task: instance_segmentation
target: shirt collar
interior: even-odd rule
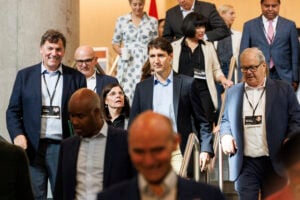
[[[102,127],[99,132],[95,135],[93,135],[93,136],[89,138],[90,137],[82,137],[82,140],[87,142],[94,139],[105,137],[107,137],[108,131],[108,126],[106,122],[104,121],[102,122],[104,122]]]
[[[249,86],[245,81],[245,87],[244,85],[246,91],[247,90],[252,90],[264,88],[266,84],[266,78],[265,76],[264,81],[262,86],[254,87]]]
[[[87,78],[87,82],[88,80],[92,80],[96,79],[96,70],[93,75]]]
[[[262,19],[264,24],[269,22],[269,21],[266,17],[262,15]],[[272,24],[273,23],[274,24],[275,23],[276,24],[278,20],[278,16],[276,16],[273,20]]]
[[[166,176],[163,181],[160,185],[163,187],[164,193],[162,196],[166,196],[173,188],[177,186],[178,178],[176,174],[173,170],[170,170],[168,174]],[[138,177],[138,181],[139,187],[142,193],[148,195],[146,196],[150,196],[155,197],[155,196],[154,192],[150,189],[149,185],[146,180],[141,173],[140,175],[139,173]]]
[[[128,13],[125,17],[128,23],[129,22],[132,20],[131,17],[132,13],[130,13],[132,12]],[[149,21],[150,18],[145,11],[144,13],[141,20],[142,22],[144,19],[148,19]]]
[[[155,75],[154,73],[154,85],[161,84],[163,86],[168,86],[169,84],[169,83],[173,82],[173,71],[172,69],[166,81],[166,83],[161,83],[157,78]]]
[[[43,63],[42,61],[41,68],[41,73],[46,73],[53,74],[58,72],[58,71],[62,74],[63,74],[62,65],[61,63],[59,67],[56,71],[52,72],[49,72]]]
[[[183,11],[194,11],[195,1],[197,0],[194,0],[193,4],[190,10],[186,10],[182,7],[180,5],[180,10]]]

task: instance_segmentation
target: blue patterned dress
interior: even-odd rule
[[[138,82],[140,82],[141,74],[141,69],[148,57],[147,52],[147,46],[150,41],[158,36],[158,23],[156,19],[148,16],[145,12],[140,23],[137,27],[131,22],[131,13],[127,14],[118,18],[116,24],[112,41],[113,44],[122,44],[123,42],[123,47],[127,49],[130,57],[126,60],[119,59],[117,71],[117,78],[124,90],[131,103],[133,98],[135,87]]]

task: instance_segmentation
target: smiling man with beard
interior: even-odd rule
[[[86,82],[85,78],[81,73],[62,64],[62,60],[65,54],[66,42],[65,36],[61,33],[55,30],[49,29],[42,35],[40,43],[40,53],[42,58],[42,62],[30,67],[24,68],[17,73],[6,114],[7,129],[14,144],[21,147],[26,150],[30,163],[30,172],[35,199],[47,199],[47,185],[49,177],[52,191],[53,193],[57,167],[61,139],[71,136],[68,127],[68,113],[67,104],[69,99],[73,92],[79,88],[86,87]]]

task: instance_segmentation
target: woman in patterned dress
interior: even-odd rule
[[[129,0],[131,11],[129,14],[119,17],[117,20],[113,37],[112,42],[112,46],[115,52],[120,55],[121,59],[119,59],[117,71],[117,77],[119,82],[124,89],[125,93],[128,97],[131,103],[132,101],[136,84],[140,81],[141,75],[141,69],[147,59],[147,46],[149,42],[153,39],[157,37],[158,33],[158,24],[156,19],[147,15],[144,11],[145,0]]]

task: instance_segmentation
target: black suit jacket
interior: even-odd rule
[[[39,145],[41,125],[41,110],[42,106],[41,81],[41,63],[22,69],[17,74],[6,113],[6,118],[7,128],[12,141],[17,135],[24,134],[27,139],[28,143],[27,153],[31,162],[34,158]],[[62,118],[63,138],[69,137],[71,133],[70,133],[68,125],[68,102],[73,92],[80,88],[86,87],[86,79],[80,72],[64,65],[62,65],[63,77],[63,84],[62,99],[61,110]]]
[[[219,188],[212,186],[202,183],[198,183],[194,181],[185,179],[178,176],[177,195],[177,200],[194,200],[198,199],[205,200],[223,200],[225,199]],[[138,185],[138,181],[136,177],[133,179],[114,186],[109,189],[104,191],[98,195],[98,200],[115,200],[119,199],[126,200],[139,200],[141,199],[139,190]]]
[[[174,111],[177,124],[177,129],[181,136],[181,150],[183,153],[188,139],[189,134],[193,131],[192,116],[195,120],[195,124],[200,124],[201,130],[197,132],[202,134],[198,134],[198,138],[201,139],[201,151],[205,151],[213,154],[212,145],[212,135],[208,132],[209,128],[209,124],[203,112],[199,110],[199,102],[192,93],[197,92],[192,89],[193,78],[183,75],[173,73],[173,99]],[[130,113],[129,125],[130,125],[136,116],[144,111],[149,110],[153,110],[153,94],[154,80],[153,76],[137,84]]]
[[[0,141],[0,182],[0,199],[11,199],[22,200],[20,199],[32,200],[34,199],[31,184],[29,173],[28,164],[28,160],[26,156],[25,151],[21,148],[3,141]]]
[[[112,185],[131,178],[134,176],[135,172],[131,163],[130,158],[128,152],[127,135],[126,131],[108,126],[108,130],[105,153],[104,162],[103,189],[107,188]],[[77,163],[80,144],[81,138],[78,136],[74,136],[63,141],[61,145],[60,155],[54,195],[54,199],[61,200],[73,200],[75,197],[77,167]]]
[[[227,27],[225,23],[218,13],[214,4],[196,0],[195,2],[194,11],[195,12],[199,13],[208,18],[208,22],[206,30],[206,34],[208,38],[208,40],[213,41],[219,40],[226,37],[230,35],[230,31]],[[184,36],[181,30],[181,28],[183,21],[183,17],[182,12],[179,5],[176,5],[168,10],[166,13],[166,19],[164,28],[163,37],[167,38],[170,41],[176,40]]]
[[[111,76],[101,74],[97,73],[96,74],[96,90],[97,94],[101,97],[102,91],[105,86],[111,83],[118,83],[118,80],[115,78]]]

